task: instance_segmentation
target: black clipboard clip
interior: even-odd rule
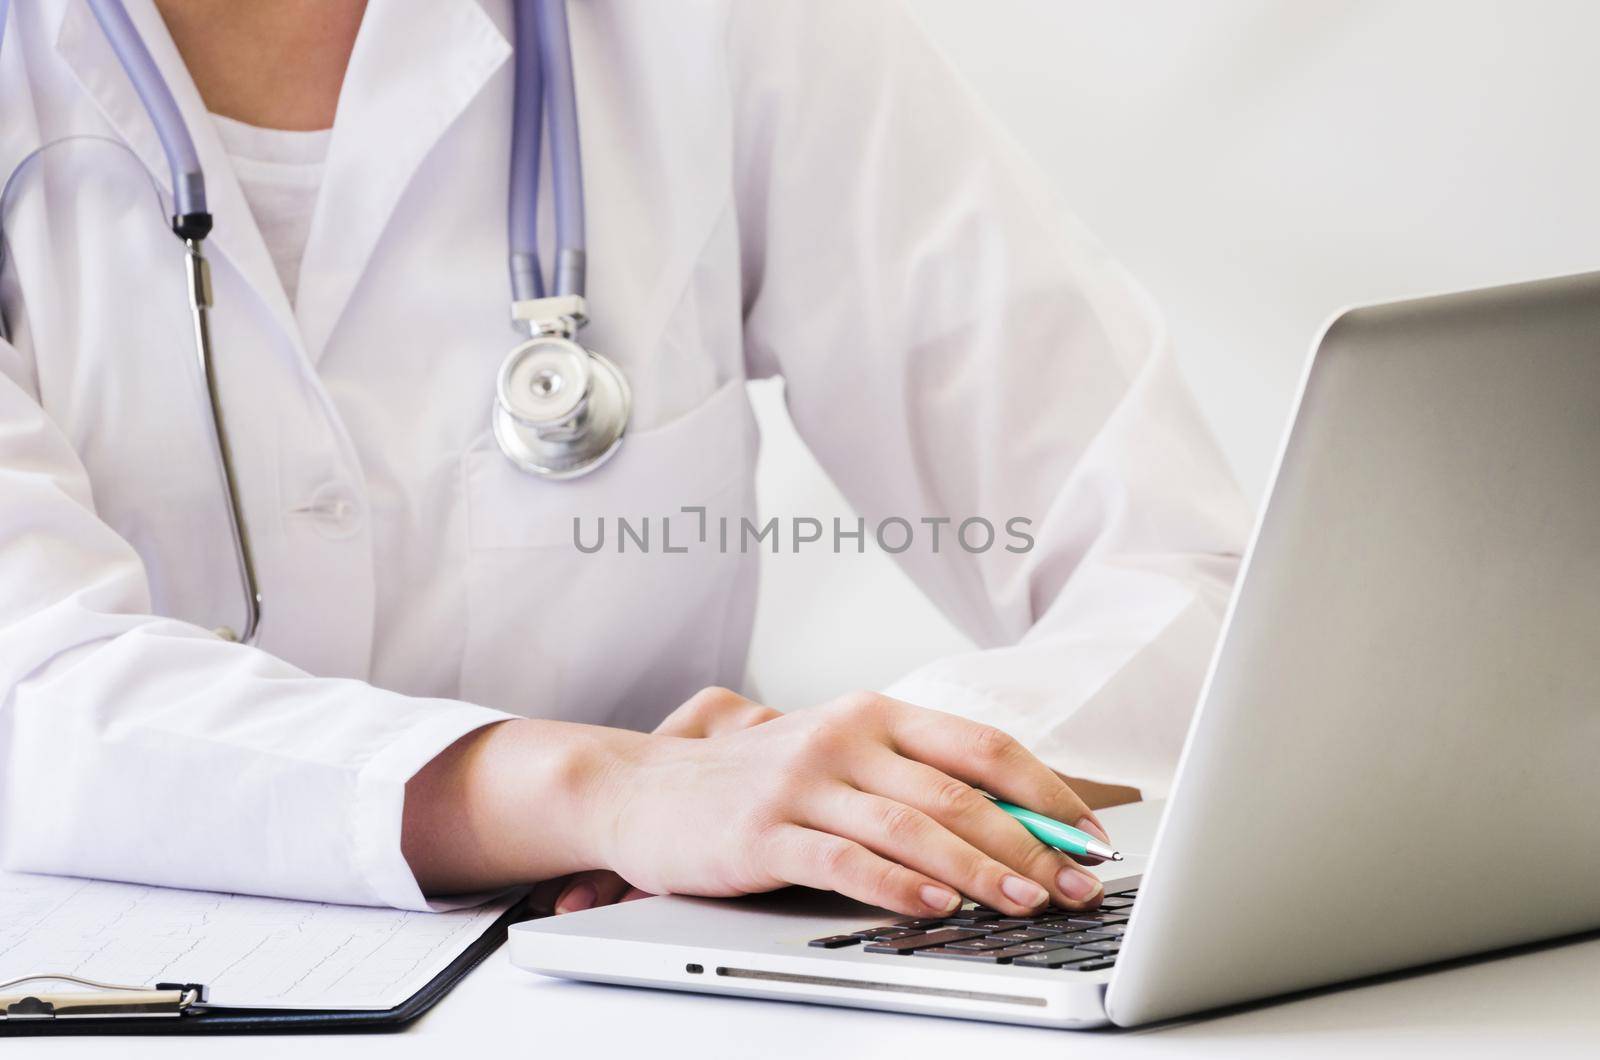
[[[139,1017],[164,1018],[177,1017],[204,1001],[204,986],[197,984],[158,983],[153,987],[138,987],[103,983],[66,974],[45,974],[24,977],[0,983],[0,1021],[39,1021]],[[41,990],[36,987],[47,984],[70,984],[87,989],[65,990]]]

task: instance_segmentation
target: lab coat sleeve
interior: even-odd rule
[[[460,736],[506,715],[467,703],[404,697],[357,681],[314,678],[255,648],[225,642],[196,627],[151,615],[149,587],[136,551],[95,514],[87,475],[71,446],[36,400],[31,363],[17,348],[0,340],[0,865],[7,869],[346,903],[429,909],[399,848],[404,783],[421,765]]]
[[[1015,734],[1060,771],[1161,795],[1168,787],[1237,568],[1249,512],[1180,375],[1156,315],[1143,293],[1061,207],[1040,177],[999,133],[896,0],[794,0],[736,7],[730,26],[738,215],[745,286],[746,343],[752,376],[782,375],[796,428],[872,531],[887,518],[911,522],[917,543],[896,557],[936,604],[973,637],[982,650],[932,663],[885,690],[896,698],[981,719]],[[971,516],[988,519],[998,537],[986,550],[981,524],[969,527],[970,552],[955,539],[958,524]],[[934,552],[925,518],[949,518]],[[1019,517],[1033,547],[1006,531],[1008,520]]]

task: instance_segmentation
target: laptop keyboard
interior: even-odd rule
[[[857,932],[814,939],[807,944],[812,948],[835,949],[861,945],[863,952],[888,958],[910,956],[1072,971],[1094,971],[1113,968],[1137,894],[1136,888],[1107,895],[1097,910],[1083,913],[1049,909],[1030,917],[1014,917],[979,906],[962,909],[948,917],[903,920]]]

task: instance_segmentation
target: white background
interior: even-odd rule
[[[1165,306],[1187,372],[1250,497],[1259,497],[1311,335],[1342,304],[1600,267],[1600,72],[1600,4],[1577,2],[1202,0],[910,0],[939,45],[1060,187],[1063,197],[1132,268]],[[850,1055],[1006,1053],[1249,1056],[1452,1055],[1579,1055],[1595,1041],[1593,942],[1147,1033],[1047,1039],[1032,1031],[836,1010],[826,1014],[794,1006],[587,988],[529,977],[495,958],[414,1031],[402,1037],[307,1039],[304,1055],[576,1055],[589,1050],[746,1057],[757,1042],[778,1053]],[[883,684],[903,669],[962,644],[886,558],[800,554],[769,558],[751,672],[777,705],[799,705],[850,687]],[[778,393],[763,386],[763,502],[770,514],[830,516],[847,511],[783,423]],[[120,1041],[60,1039],[5,1044],[11,1055],[280,1055],[286,1043],[269,1039]]]
[[[1164,307],[1183,367],[1248,496],[1261,496],[1310,341],[1330,313],[1345,305],[1598,268],[1600,260],[1600,5],[1584,0],[1375,0],[1305,3],[1276,0],[980,0],[907,0],[940,49],[1059,188],[1064,202],[1131,268]],[[918,663],[967,645],[883,554],[835,556],[820,552],[767,556],[750,675],[755,688],[778,707],[800,706],[854,687],[879,687]],[[761,496],[766,515],[831,517],[850,513],[788,427],[777,386],[756,387],[764,434]]]

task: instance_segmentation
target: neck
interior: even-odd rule
[[[252,125],[285,130],[321,130],[332,126],[343,81],[367,0],[156,0],[156,4],[208,110]]]

